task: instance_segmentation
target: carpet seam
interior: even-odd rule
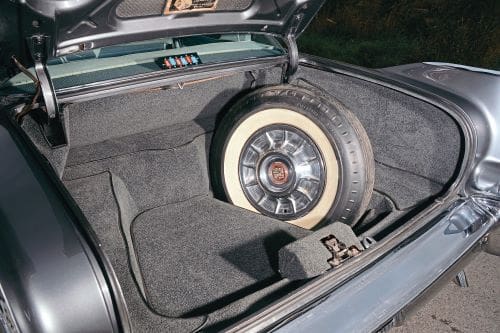
[[[204,132],[194,137],[189,141],[177,146],[167,148],[147,149],[142,149],[130,152],[106,157],[98,159],[91,160],[81,163],[66,165],[64,169],[69,168],[80,166],[91,163],[99,162],[107,160],[114,158],[135,154],[143,152],[148,152],[175,151],[181,148],[183,148],[193,143],[196,139],[214,132],[209,130],[208,132]]]
[[[375,163],[376,163],[385,167],[394,169],[404,173],[410,174],[417,177],[430,181],[438,185],[444,186],[445,184],[441,182],[426,176],[421,175],[417,173],[407,170],[391,165],[381,162],[376,159],[375,158]]]

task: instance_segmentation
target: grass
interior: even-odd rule
[[[327,0],[323,8],[306,32],[299,38],[299,48],[303,52],[369,67],[384,67],[407,63],[425,61],[442,61],[496,69],[500,69],[500,1],[494,0],[337,0]]]

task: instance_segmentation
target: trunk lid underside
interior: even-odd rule
[[[191,1],[171,0],[136,1],[132,0],[88,0],[84,1],[28,0],[21,2],[4,1],[0,6],[0,38],[2,42],[1,65],[12,67],[11,55],[16,55],[23,64],[28,67],[33,63],[33,58],[48,59],[52,57],[107,46],[150,39],[216,33],[258,32],[278,35],[284,38],[295,38],[306,28],[325,0],[282,0],[278,1],[256,0],[231,1],[227,0],[195,0]]]

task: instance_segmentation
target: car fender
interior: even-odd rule
[[[66,332],[89,331],[111,332],[120,330],[117,318],[113,299],[104,273],[86,241],[73,222],[76,218],[40,161],[36,159],[28,146],[21,143],[21,139],[7,119],[1,117],[5,112],[5,108],[0,114],[0,269],[0,300],[2,305],[0,313],[0,330],[28,332]]]

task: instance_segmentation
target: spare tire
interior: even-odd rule
[[[213,139],[210,166],[213,190],[216,196],[237,206],[297,225],[307,229],[312,229],[324,223],[340,221],[353,226],[366,209],[372,194],[374,179],[374,160],[370,141],[359,120],[337,100],[309,90],[289,85],[261,88],[247,95],[233,106],[223,118],[217,128]]]

